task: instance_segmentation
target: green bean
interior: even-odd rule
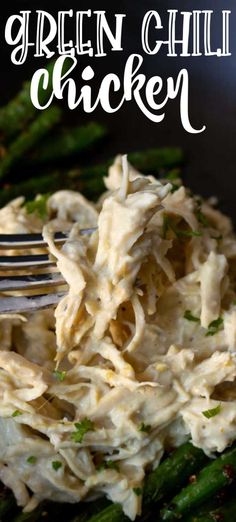
[[[111,503],[111,502],[104,497],[89,503],[83,503],[83,506],[78,506],[80,511],[79,514],[74,517],[71,522],[87,522],[91,517],[92,516],[98,513],[108,507]]]
[[[138,169],[142,172],[148,173],[156,175],[158,171],[159,175],[162,169],[170,169],[177,166],[182,164],[184,160],[183,152],[181,148],[175,147],[164,147],[162,148],[155,148],[132,153],[128,154],[129,161]]]
[[[26,81],[23,85],[21,90],[16,97],[9,101],[8,104],[0,108],[0,132],[3,138],[8,140],[23,131],[38,111],[32,103],[30,96],[30,82]],[[49,84],[46,90],[43,87],[43,81],[39,81],[39,89],[38,93],[41,104],[45,104],[52,90],[52,76],[55,60],[48,63],[46,68],[49,74]],[[65,60],[63,70],[64,75],[70,64],[70,60]]]
[[[202,450],[193,446],[191,443],[188,442],[182,445],[160,464],[159,467],[147,476],[144,487],[143,502],[144,506],[160,501],[168,495],[172,495],[186,483],[189,477],[197,472],[207,462],[207,458]]]
[[[236,475],[236,447],[234,447],[220,456],[201,470],[195,483],[190,484],[181,490],[180,493],[173,498],[168,506],[161,511],[161,520],[166,521],[166,520],[170,521],[177,520],[192,511],[205,502],[211,499],[222,488],[231,484]]]
[[[68,171],[64,171],[54,170],[37,177],[31,178],[16,185],[5,185],[0,194],[0,206],[4,205],[11,200],[21,195],[25,196],[27,199],[31,199],[39,193],[47,193],[66,188],[83,192],[86,196],[94,200],[98,197],[101,193],[105,189],[103,179],[107,174],[109,166],[113,163],[113,158],[104,163],[96,166],[72,169]],[[159,175],[164,164],[162,159],[161,163],[157,163],[157,158],[161,156],[158,148],[155,154],[155,149],[148,149],[140,153],[129,153],[129,161],[133,164],[135,168],[146,173],[155,172]],[[165,153],[164,155],[168,164],[179,156],[179,162],[183,155],[176,155],[176,149],[169,148],[169,154]],[[168,168],[167,162],[165,167]]]
[[[61,110],[57,107],[52,107],[42,112],[30,125],[27,130],[23,132],[19,136],[9,147],[4,157],[0,162],[0,178],[3,178],[21,157],[40,141],[61,118]]]
[[[236,499],[234,498],[228,501],[221,506],[215,509],[209,509],[206,511],[200,510],[196,513],[185,518],[183,522],[218,522],[216,521],[223,522],[234,522],[236,514]]]
[[[92,122],[83,126],[68,128],[58,131],[58,133],[49,137],[49,139],[44,143],[40,144],[32,154],[29,159],[29,164],[39,164],[48,162],[57,161],[63,158],[86,151],[103,138],[106,133],[105,127],[97,123]]]
[[[207,459],[204,453],[199,449],[195,447],[190,443],[186,443],[181,446],[166,459],[161,463],[159,467],[148,475],[145,481],[143,493],[143,502],[142,515],[145,520],[149,513],[150,506],[166,497],[182,487],[182,485],[189,479],[187,478],[200,469],[202,465],[204,465]],[[121,505],[114,504],[89,520],[89,522],[107,522],[111,520],[117,522],[123,522],[128,520],[123,513]]]
[[[118,504],[112,504],[98,513],[94,515],[90,518],[87,520],[90,522],[128,522],[129,520],[123,513],[122,507]]]

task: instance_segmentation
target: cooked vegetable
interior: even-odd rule
[[[182,516],[197,508],[199,506],[208,500],[214,497],[215,494],[224,487],[230,485],[236,476],[236,446],[226,452],[203,468],[200,472],[195,482],[182,489],[180,493],[173,498],[168,506],[162,510],[161,514],[162,516],[161,520],[166,521],[178,520]]]
[[[113,507],[113,505],[104,497],[103,497],[89,503],[83,503],[82,507],[81,509],[81,505],[77,507],[82,510],[81,511],[78,515],[75,516],[71,522],[87,522],[92,516],[101,512],[106,508],[110,506]]]
[[[198,515],[198,512],[191,515],[184,519],[184,522],[234,522],[236,513],[236,500],[235,498],[225,503],[220,507],[216,509],[208,510],[203,513],[201,509]]]
[[[21,90],[17,96],[11,100],[10,100],[8,104],[0,109],[0,132],[3,139],[9,139],[26,129],[27,124],[31,121],[35,114],[40,113],[34,106],[31,101],[30,94],[30,82],[25,82],[23,85]],[[52,74],[55,62],[53,61],[48,64],[46,68],[49,74],[49,84],[47,90],[43,89],[43,81],[39,81],[39,98],[41,103],[44,104],[47,100],[52,88]],[[63,68],[63,73],[65,73],[70,64],[70,60],[65,60]]]
[[[164,147],[162,148],[156,148],[128,154],[129,161],[139,170],[145,173],[153,173],[155,174],[162,169],[170,169],[179,165],[183,163],[183,153],[181,149],[176,147]]]
[[[144,486],[143,491],[139,488],[133,488],[136,489],[135,493],[139,495],[143,493],[143,515],[145,519],[148,514],[148,507],[153,504],[158,502],[179,489],[185,484],[190,476],[197,471],[207,462],[207,458],[201,450],[195,447],[190,443],[186,443],[178,448],[171,456],[164,460],[156,470],[147,475]],[[88,522],[109,522],[111,521],[122,522],[129,519],[124,515],[121,507],[117,504],[113,504],[101,512],[97,515],[92,517]]]
[[[68,171],[51,171],[44,175],[40,175],[12,186],[6,185],[0,193],[0,206],[2,206],[10,200],[22,195],[31,200],[39,193],[42,194],[52,192],[65,188],[73,190],[78,190],[82,192],[88,197],[95,199],[99,196],[104,189],[103,177],[107,175],[107,168],[111,165],[113,160],[111,160],[103,164],[92,167],[84,167],[80,169],[75,169]],[[167,168],[176,163],[181,163],[183,159],[183,155],[180,149],[170,148],[168,149],[149,149],[139,153],[129,153],[129,159],[136,169],[141,170],[145,164],[145,173],[151,173],[160,174],[162,168]],[[162,155],[162,150],[165,152]]]
[[[113,504],[104,509],[100,512],[94,515],[88,519],[88,522],[124,522],[129,521],[129,518],[125,516],[122,510],[122,507],[118,504]]]
[[[147,477],[144,485],[143,502],[144,507],[150,504],[155,503],[172,494],[182,487],[187,481],[189,477],[198,471],[207,462],[207,458],[203,452],[203,451],[188,442],[181,446],[162,462],[157,469],[150,473]]]
[[[54,125],[60,120],[61,116],[61,110],[57,107],[52,107],[42,112],[29,126],[28,129],[20,134],[12,144],[10,144],[3,158],[0,163],[0,178],[3,178],[20,158],[45,136]]]
[[[30,157],[28,162],[35,164],[56,161],[66,157],[86,151],[106,135],[106,130],[104,126],[97,123],[92,122],[83,126],[67,128],[58,131],[54,136],[50,136],[48,140],[44,143],[40,144]]]

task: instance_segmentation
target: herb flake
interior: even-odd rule
[[[98,467],[97,469],[99,472],[104,470],[107,469],[112,469],[117,471],[118,473],[119,471],[119,467],[117,463],[112,460],[109,460],[102,462]]]
[[[76,422],[74,425],[76,429],[71,435],[72,440],[77,443],[81,443],[83,440],[85,434],[90,431],[95,431],[95,426],[93,422],[89,419],[88,418],[84,418],[81,422]]]
[[[47,216],[47,202],[50,196],[50,194],[49,193],[37,196],[34,200],[27,201],[25,204],[26,213],[31,214],[35,212],[38,214],[41,219],[45,219]]]
[[[186,310],[184,314],[184,318],[189,321],[196,322],[200,322],[200,319],[192,314],[190,310]]]
[[[219,405],[214,408],[208,410],[202,411],[202,414],[208,419],[212,418],[213,417],[214,417],[220,413],[221,409],[221,404],[217,404]]]
[[[211,322],[208,327],[208,331],[206,332],[205,336],[212,336],[219,332],[221,328],[223,325],[223,319],[224,318],[220,317],[219,318]]]
[[[166,238],[168,230],[172,230],[172,231],[178,238],[185,237],[198,237],[202,236],[202,232],[195,230],[182,230],[177,228],[171,220],[168,215],[164,214],[163,217],[162,233],[163,239],[167,239]]]
[[[16,417],[21,415],[24,413],[19,410],[15,410],[12,414],[12,417]]]
[[[198,237],[202,236],[202,232],[194,230],[180,230],[176,229],[174,230],[178,238],[179,237]]]
[[[30,464],[35,464],[37,461],[37,457],[33,455],[32,455],[27,458],[27,462]]]
[[[62,462],[60,461],[52,461],[52,468],[56,471],[62,467]]]
[[[61,371],[55,370],[54,369],[53,374],[60,382],[63,382],[66,376],[67,371],[66,373],[66,371]]]
[[[143,432],[149,433],[151,429],[151,425],[144,425],[146,424],[142,422],[138,428],[138,431]]]

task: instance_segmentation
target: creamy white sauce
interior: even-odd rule
[[[18,504],[30,511],[42,499],[75,502],[104,494],[113,501],[121,503],[126,514],[133,520],[140,511],[142,497],[135,494],[134,488],[142,487],[145,471],[157,466],[166,448],[179,445],[189,438],[209,455],[222,450],[236,438],[236,401],[232,397],[232,389],[236,374],[236,337],[235,270],[236,243],[229,220],[204,201],[202,209],[209,222],[204,228],[196,218],[196,203],[183,187],[171,194],[171,185],[142,175],[133,169],[128,173],[126,164],[123,182],[121,160],[118,156],[105,182],[108,190],[96,207],[79,194],[69,191],[56,192],[48,201],[49,218],[43,223],[36,214],[28,215],[20,198],[0,210],[0,231],[16,233],[42,231],[51,252],[57,259],[58,267],[68,284],[68,291],[55,310],[46,310],[22,316],[1,316],[0,324],[0,479],[14,491]],[[75,424],[87,418],[91,421],[94,429],[86,432],[80,444],[72,439]],[[72,230],[62,250],[53,243],[54,230]],[[96,225],[99,229],[90,237],[80,236],[79,228]],[[210,323],[222,318],[212,335],[207,335]],[[202,412],[219,407],[218,414],[209,419]],[[116,465],[99,470],[99,463],[112,460]],[[52,371],[66,371],[64,380],[60,380]],[[163,216],[171,222],[163,235]],[[57,460],[62,464],[56,471],[52,465]],[[34,464],[27,462],[30,456],[35,456]],[[186,319],[187,310],[195,320]],[[231,396],[226,394],[230,382]],[[215,240],[222,233],[223,239]],[[30,499],[28,488],[33,492]],[[21,414],[12,416],[17,410]]]

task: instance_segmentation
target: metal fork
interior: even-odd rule
[[[29,255],[6,255],[0,256],[0,293],[17,291],[23,294],[19,296],[6,295],[0,296],[0,314],[5,314],[29,312],[47,308],[56,305],[62,296],[66,294],[66,289],[59,292],[49,293],[53,287],[59,287],[67,285],[64,278],[56,269],[56,260],[49,258],[48,254],[33,254]],[[0,250],[13,250],[17,249],[22,250],[27,249],[47,248],[47,244],[44,240],[41,234],[0,234]],[[56,244],[63,245],[68,236],[66,233],[56,232],[54,238]],[[80,229],[80,235],[90,235],[97,229],[95,228]],[[24,295],[25,291],[39,290],[38,295]],[[21,275],[15,275],[16,270]],[[43,268],[43,272],[39,273]],[[9,271],[9,274],[4,274]]]

